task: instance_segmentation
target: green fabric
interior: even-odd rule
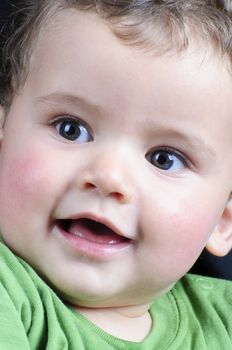
[[[81,350],[85,349],[100,350],[154,350],[227,350],[232,349],[232,282],[197,276],[188,275],[178,282],[171,292],[155,301],[150,310],[153,320],[153,329],[143,343],[135,343],[118,339],[108,334],[95,326],[84,317],[66,306],[58,297],[23,260],[15,256],[7,247],[0,242],[0,349],[7,350],[47,349],[52,350]]]

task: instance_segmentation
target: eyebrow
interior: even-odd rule
[[[216,153],[213,147],[212,147],[206,142],[203,139],[192,133],[182,132],[178,130],[170,128],[163,128],[161,132],[162,132],[163,136],[168,137],[166,138],[174,139],[172,138],[179,140],[178,143],[182,142],[185,145],[187,145],[195,151],[202,153],[212,158],[212,159],[216,157]]]
[[[77,106],[84,109],[94,111],[98,111],[101,115],[104,111],[103,107],[98,104],[86,99],[87,98],[67,93],[57,92],[53,92],[53,93],[43,96],[38,97],[36,103],[43,104],[52,104],[57,105],[61,103],[65,103],[66,105],[70,105],[75,107]]]
[[[42,104],[46,104],[57,105],[65,103],[65,104],[70,106],[82,108],[83,110],[90,111],[98,112],[100,116],[103,115],[105,111],[103,107],[98,104],[83,97],[75,94],[64,92],[54,92],[47,95],[38,97],[35,103]],[[156,133],[160,133],[164,136],[172,138],[175,137],[180,140],[185,144],[187,144],[194,149],[200,152],[202,152],[208,155],[212,158],[216,157],[215,150],[209,145],[196,135],[183,133],[178,130],[167,127],[161,127],[157,124]],[[151,130],[150,126],[148,130]]]

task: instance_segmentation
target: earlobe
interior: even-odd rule
[[[232,194],[231,194],[226,207],[223,213],[219,223],[215,228],[208,241],[206,245],[206,249],[212,254],[216,256],[222,257],[228,254],[232,248]]]

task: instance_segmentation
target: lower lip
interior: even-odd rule
[[[73,235],[65,231],[61,228],[57,226],[56,225],[56,229],[65,240],[77,253],[82,255],[83,256],[91,257],[101,259],[105,259],[110,258],[125,251],[125,250],[130,248],[132,244],[131,240],[126,241],[122,243],[106,244],[101,244],[93,242],[90,241],[84,238]]]

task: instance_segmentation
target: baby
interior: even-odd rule
[[[0,349],[9,350],[46,349],[137,350],[228,350],[232,348],[232,282],[186,274],[205,247],[214,255],[224,256],[232,249],[232,114],[232,8],[231,1],[199,0],[87,0],[23,0],[12,6],[12,16],[2,25],[5,35],[1,49],[0,88],[1,120],[0,175]]]

